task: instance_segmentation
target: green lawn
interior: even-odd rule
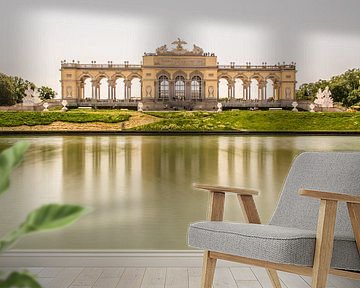
[[[130,130],[143,131],[276,131],[360,131],[360,113],[341,112],[333,113],[318,113],[300,112],[296,113],[288,111],[225,111],[220,113],[196,111],[197,112],[145,112],[146,114],[154,116],[162,120],[153,123],[133,128]],[[78,123],[95,122],[116,123],[128,120],[134,112],[130,111],[108,110],[73,110],[65,113],[56,111],[48,112],[0,112],[0,126],[5,127],[24,125],[48,125],[55,121],[72,122]]]
[[[113,111],[104,111],[98,112],[75,110],[73,111],[69,111],[65,113],[56,111],[52,112],[0,112],[0,126],[5,127],[25,125],[33,126],[34,125],[47,125],[52,123],[55,121],[59,121],[77,123],[95,122],[116,123],[126,121],[130,118],[130,114],[125,112]]]
[[[152,112],[148,114],[162,118],[164,120],[139,127],[134,128],[135,130],[150,131],[162,130],[181,131],[220,131],[227,130],[270,131],[360,131],[360,113],[336,112],[338,113],[320,113],[300,112],[296,113],[288,111],[225,111],[220,113],[204,112]]]

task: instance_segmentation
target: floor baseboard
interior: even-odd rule
[[[167,267],[202,267],[202,251],[185,250],[137,250],[135,251],[129,250],[51,250],[12,250],[0,255],[0,267],[44,267],[48,266],[55,267],[77,266],[88,267]],[[239,264],[221,261],[220,260],[218,266],[238,266]]]

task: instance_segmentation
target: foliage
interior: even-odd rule
[[[43,86],[38,89],[38,90],[40,94],[39,97],[42,100],[47,100],[55,98],[56,94],[56,93],[52,88],[45,86]]]
[[[329,82],[325,80],[320,80],[315,83],[308,83],[302,84],[299,88],[296,93],[296,98],[299,100],[309,100],[314,101],[316,97],[316,94],[320,87],[323,91],[326,87],[327,86],[329,86]]]
[[[4,192],[9,187],[10,179],[10,174],[11,172],[20,162],[24,153],[25,153],[29,146],[30,145],[26,142],[18,142],[10,149],[4,150],[0,155],[0,194]]]
[[[61,112],[53,111],[55,112],[0,112],[0,126],[5,127],[25,125],[33,126],[34,125],[47,125],[52,123],[55,121],[59,121],[77,123],[98,122],[113,123],[117,123],[121,122],[126,121],[130,118],[130,114],[118,112],[114,113],[94,112],[89,112],[69,111],[65,113]]]
[[[360,87],[360,69],[351,69],[340,75],[334,76],[328,81],[324,80],[320,80],[314,83],[308,83],[302,84],[296,94],[297,99],[302,100],[314,100],[317,92],[319,88],[323,89],[327,86],[329,86],[334,102],[338,102],[343,104],[344,106],[349,107],[356,104],[360,101],[358,96]]]
[[[146,125],[134,128],[134,130],[145,131],[194,131],[198,132],[205,131],[306,131],[360,131],[360,113],[339,112],[329,113],[316,113],[300,112],[296,113],[288,111],[225,111],[220,113],[208,112],[154,112],[148,113],[154,116],[162,118],[163,120]]]
[[[80,206],[63,204],[47,204],[29,213],[25,221],[17,228],[0,238],[0,252],[6,250],[17,241],[21,237],[29,233],[53,229],[58,229],[74,222],[81,216],[88,212],[89,210]],[[30,144],[23,142],[18,142],[13,146],[5,150],[0,153],[0,194],[6,191],[9,186],[9,177],[11,172],[21,161],[25,152],[28,148]],[[41,287],[33,277],[33,276],[25,272],[13,272],[5,279],[0,281],[0,288],[11,287],[24,287],[37,288]]]
[[[352,106],[360,105],[360,88],[353,90],[350,92],[348,97],[344,100],[344,104],[349,107]]]
[[[32,275],[26,272],[13,272],[4,280],[0,280],[0,288],[19,287],[20,287],[41,288],[40,284],[36,281]]]
[[[12,77],[13,76],[8,76],[0,72],[0,106],[9,106],[14,105],[17,103],[22,103],[23,99],[26,95],[25,92],[29,87],[34,90],[37,86],[35,84],[27,80],[25,80],[20,77],[16,76]],[[40,92],[40,96],[44,98],[41,99],[50,99],[54,98],[56,94],[54,90],[46,86],[42,86],[39,90]]]
[[[29,214],[24,222],[16,229],[10,232],[4,236],[0,239],[0,251],[7,249],[17,241],[20,237],[32,232],[36,232],[40,231],[60,228],[67,225],[72,223],[85,213],[88,211],[80,206],[74,205],[47,204],[33,211]]]
[[[4,74],[0,73],[0,105],[3,106],[8,106],[13,105],[16,103],[15,96],[14,96],[16,92],[15,86],[11,78]]]
[[[15,90],[14,99],[16,103],[21,103],[23,98],[26,96],[25,93],[25,92],[30,85],[31,89],[35,89],[35,84],[27,80],[25,80],[20,77],[14,76],[16,77],[11,77],[12,82],[13,81],[15,88]]]

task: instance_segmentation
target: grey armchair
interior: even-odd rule
[[[360,153],[352,152],[307,152],[299,155],[294,161],[287,177],[276,209],[268,225],[261,225],[253,197],[258,192],[249,189],[225,187],[200,184],[194,184],[194,187],[210,191],[210,203],[208,221],[194,223],[189,226],[188,241],[190,246],[205,250],[203,263],[202,288],[211,288],[217,259],[233,261],[266,268],[274,288],[280,288],[281,286],[276,270],[312,276],[312,288],[325,288],[328,274],[336,275],[360,280]],[[236,193],[245,217],[248,223],[232,223],[223,221],[224,202],[226,193]]]

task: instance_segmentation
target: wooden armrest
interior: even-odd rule
[[[234,193],[240,195],[258,195],[259,193],[257,190],[244,188],[240,188],[223,186],[217,186],[205,184],[194,183],[193,186],[195,188],[207,190],[211,192],[230,193]]]
[[[354,203],[360,204],[360,196],[356,196],[347,194],[328,192],[313,190],[304,189],[300,189],[299,192],[300,195],[305,196],[316,198],[323,200],[341,201],[345,202]]]

